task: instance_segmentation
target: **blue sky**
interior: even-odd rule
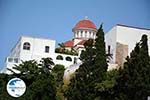
[[[119,23],[134,26],[148,28],[150,28],[150,0],[0,0],[0,47],[1,45],[0,52],[0,67],[1,69],[4,65],[5,56],[6,57],[8,56],[11,49],[15,44],[19,38],[19,37],[23,35],[30,36],[41,37],[53,39],[57,41],[57,43],[60,43],[73,37],[72,29],[78,21],[84,19],[85,15],[95,23],[98,28],[103,21],[104,25],[104,31],[106,32],[112,28],[115,25]]]

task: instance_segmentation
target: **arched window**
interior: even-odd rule
[[[80,33],[78,37],[81,38],[82,38],[83,34],[82,36],[83,32],[82,30],[78,33]]]
[[[58,60],[63,60],[63,57],[60,55],[59,55],[55,58]]]
[[[30,50],[30,43],[29,42],[25,42],[23,45],[23,49],[26,50]]]
[[[91,39],[92,37],[92,32],[90,30],[89,35]]]
[[[70,57],[66,57],[66,61],[72,61],[72,58]]]

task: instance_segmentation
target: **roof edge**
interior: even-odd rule
[[[133,26],[122,24],[118,24],[115,26],[121,26],[126,27],[139,29],[146,30],[150,30],[150,29],[146,28],[144,28]]]

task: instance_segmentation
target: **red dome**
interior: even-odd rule
[[[85,19],[86,20],[82,20],[78,22],[74,28],[75,29],[76,29],[89,28],[96,29],[96,27],[94,23],[92,21]]]

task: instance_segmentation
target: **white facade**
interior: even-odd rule
[[[55,53],[55,40],[40,38],[29,37],[23,36],[21,37],[13,49],[12,49],[10,54],[9,57],[7,57],[4,69],[2,71],[9,74],[10,72],[6,69],[8,68],[12,69],[12,66],[13,68],[15,64],[17,65],[21,63],[21,60],[26,61],[31,60],[35,60],[38,62],[43,58],[49,57],[52,58],[54,63],[57,64],[61,64],[65,66],[65,68],[70,70],[70,72],[68,71],[66,72],[71,73],[77,69],[81,63],[80,59],[79,61],[79,57],[80,55],[82,50],[84,50],[84,43],[87,39],[91,38],[95,39],[96,37],[96,31],[98,30],[94,29],[86,28],[85,27],[82,29],[73,29],[74,35],[74,39],[70,41],[65,44],[69,43],[68,44],[70,45],[70,42],[72,43],[73,42],[69,47],[66,46],[66,48],[71,49],[73,46],[77,51],[78,49],[78,56],[67,55],[65,54]],[[147,29],[134,27],[123,25],[115,25],[110,31],[106,33],[105,38],[106,48],[106,52],[112,54],[112,57],[109,64],[108,69],[109,70],[116,68],[119,66],[121,66],[125,60],[126,56],[130,54],[130,53],[134,48],[136,43],[139,42],[143,34],[146,34],[148,37],[149,53],[150,55],[150,29]]]
[[[109,32],[105,34],[105,43],[106,51],[108,51],[108,46],[111,46],[110,53],[113,54],[112,56],[113,60],[112,58],[111,63],[115,63],[116,47],[116,42],[117,44],[116,39],[116,27],[113,27]]]
[[[129,26],[123,25],[119,25],[119,24],[115,26],[107,33],[106,33],[105,37],[106,43],[106,50],[108,50],[108,46],[110,46],[110,51],[112,55],[113,53],[113,57],[111,63],[117,63],[117,56],[121,56],[117,53],[118,46],[117,45],[118,43],[123,45],[129,49],[124,53],[128,53],[124,55],[128,55],[129,57],[129,55],[134,48],[136,44],[137,43],[139,42],[143,34],[146,34],[148,37],[148,41],[149,53],[150,55],[150,29],[141,28]],[[126,56],[123,57],[123,63],[125,60]],[[119,49],[122,50],[124,49]],[[121,50],[120,52],[122,52]]]
[[[90,29],[86,28],[88,29],[77,29],[73,30],[74,34],[74,38],[78,38],[87,39],[92,38],[90,39],[95,39],[96,38],[96,34],[97,30],[95,29]]]
[[[3,72],[5,72],[9,74],[11,72],[6,69],[7,68],[12,69],[12,67],[21,63],[21,59],[23,61],[34,60],[38,62],[42,59],[40,58],[45,58],[49,57],[52,58],[55,64],[61,64],[65,66],[66,67],[67,67],[77,62],[78,57],[76,56],[74,56],[62,54],[55,53],[55,40],[39,38],[30,37],[22,36],[17,43],[13,49],[12,49],[9,57],[7,57],[6,62],[5,69],[4,67]],[[58,55],[63,57],[63,60],[59,59],[57,59],[57,57]]]
[[[142,36],[142,35],[146,34],[148,37],[148,44],[150,48],[150,29],[144,29],[140,28],[142,29],[138,28],[131,27],[119,26],[119,25],[115,27],[117,27],[117,31],[116,34],[117,32],[116,40],[117,42],[128,45],[129,50],[128,48],[128,55],[134,48],[136,43],[139,42]],[[149,48],[149,52],[150,54],[150,50]]]

